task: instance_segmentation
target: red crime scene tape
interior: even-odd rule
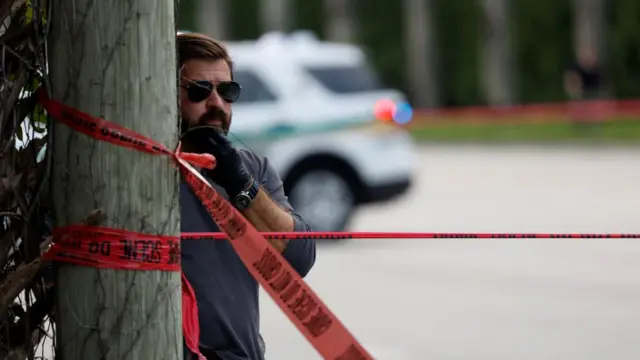
[[[215,160],[211,157],[170,151],[163,145],[123,127],[100,118],[96,118],[48,98],[42,87],[37,92],[37,98],[51,117],[75,130],[98,140],[156,155],[166,155],[172,158],[187,182],[194,191],[231,244],[249,271],[323,358],[337,360],[367,360],[373,358],[320,299],[293,268],[243,216],[240,212],[221,196],[191,167],[190,162],[209,168],[215,167]],[[179,271],[180,238],[140,234],[119,229],[73,225],[54,229],[54,241],[49,251],[43,255],[43,259],[87,266],[117,269]],[[198,316],[195,295],[187,279],[182,273],[182,304],[184,337],[188,348],[204,360],[198,350],[199,336]]]
[[[330,240],[353,239],[529,239],[533,238],[540,239],[636,239],[640,238],[640,234],[615,234],[593,233],[446,233],[442,232],[438,233],[434,232],[261,232],[260,234],[268,239],[286,239],[290,240],[303,239]],[[227,239],[226,235],[222,233],[184,233],[180,236],[184,239]]]

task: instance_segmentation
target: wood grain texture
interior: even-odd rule
[[[75,0],[53,2],[51,37],[49,44],[50,69],[53,98],[94,116],[99,116],[150,137],[172,149],[176,146],[178,134],[174,3],[170,0]],[[62,264],[58,272],[57,354],[66,360],[95,359],[121,360],[182,359],[180,274],[176,272],[105,270]],[[94,140],[57,123],[54,129],[52,185],[55,203],[55,225],[60,226],[77,223],[93,209],[102,208],[107,218],[101,225],[152,234],[179,235],[179,174],[167,157],[156,157]]]

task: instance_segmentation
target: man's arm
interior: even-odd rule
[[[270,197],[267,190],[261,185],[259,191],[249,207],[242,211],[243,215],[261,232],[289,232],[294,231],[294,221],[292,215],[273,200]],[[278,240],[273,243],[278,251],[283,252],[286,246],[286,242]]]
[[[249,207],[241,212],[260,232],[307,232],[312,230],[300,215],[292,208],[284,191],[283,183],[276,171],[270,164],[266,158],[260,158],[252,154],[246,154],[251,157],[251,161],[256,163],[258,170],[260,189]],[[305,276],[315,263],[316,250],[315,241],[311,239],[281,240],[268,240],[285,257],[301,276]]]

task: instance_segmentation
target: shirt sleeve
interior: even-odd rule
[[[265,157],[259,158],[254,155],[258,164],[260,184],[269,194],[271,199],[278,203],[279,205],[290,213],[294,221],[294,232],[307,232],[312,231],[310,227],[300,214],[291,206],[285,193],[283,183],[276,170]],[[316,247],[314,239],[307,238],[291,240],[283,253],[284,257],[301,276],[305,277],[314,265],[316,257]]]

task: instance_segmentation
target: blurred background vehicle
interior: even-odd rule
[[[413,140],[405,129],[375,120],[373,112],[375,103],[382,98],[397,102],[406,101],[405,95],[396,90],[383,88],[374,69],[370,65],[364,53],[358,46],[321,41],[311,32],[296,32],[289,34],[270,32],[253,41],[226,42],[228,49],[235,63],[234,77],[243,87],[241,96],[235,104],[231,138],[239,145],[251,149],[268,158],[283,179],[285,191],[294,207],[319,231],[344,231],[356,208],[360,205],[383,202],[400,196],[408,190],[412,181],[414,157]]]

